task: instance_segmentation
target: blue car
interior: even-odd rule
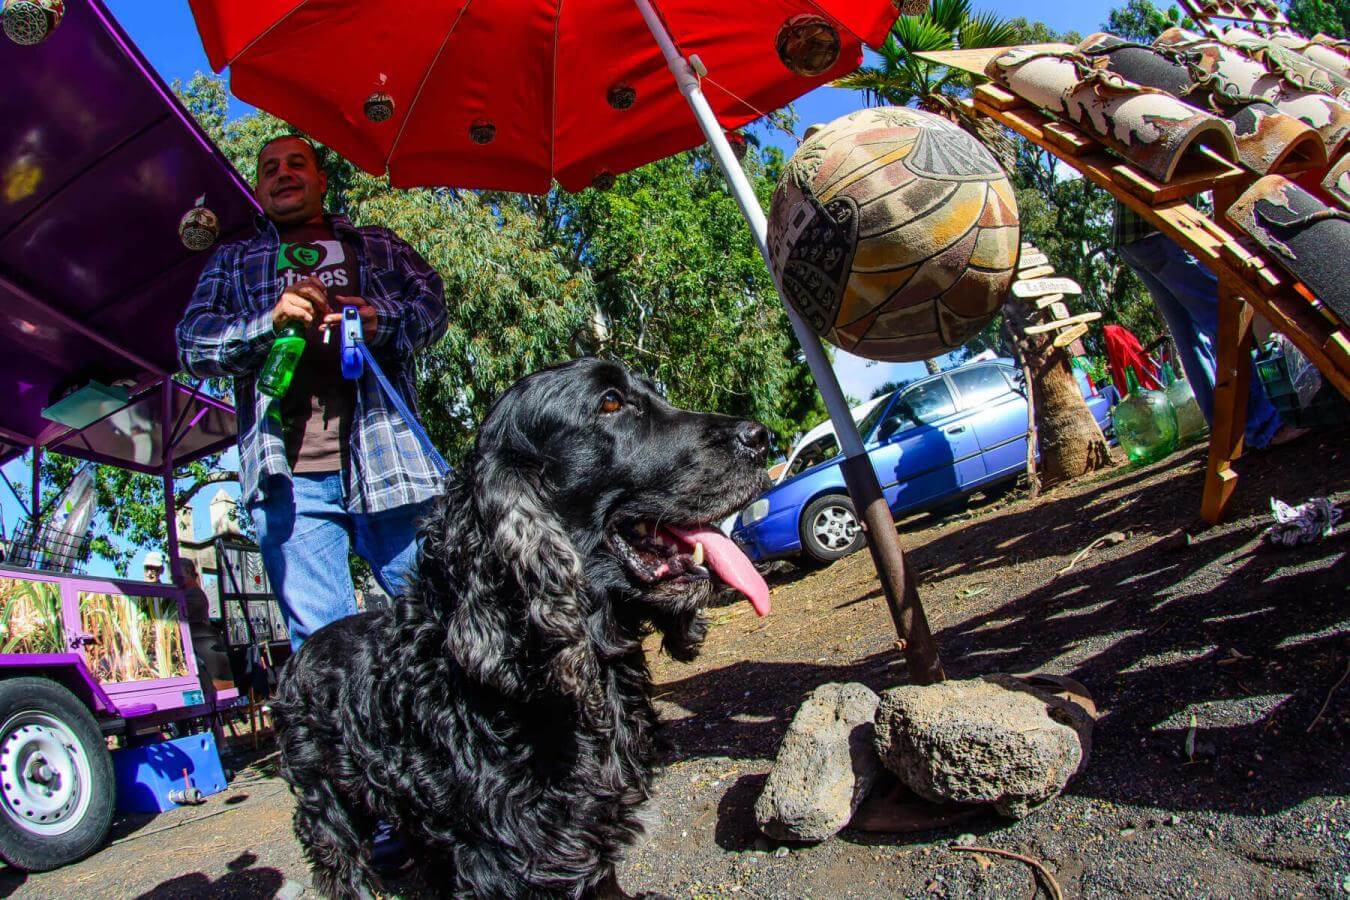
[[[899,516],[946,504],[975,491],[1011,487],[1025,470],[1027,445],[1027,408],[1020,370],[1009,360],[993,360],[962,366],[908,385],[874,408],[858,425],[890,510]],[[861,548],[865,542],[844,484],[837,447],[831,433],[814,453],[804,447],[787,477],[740,513],[732,536],[755,562],[800,555],[822,563],[838,559]],[[1109,403],[1094,391],[1084,375],[1077,373],[1080,387],[1096,420],[1105,429],[1109,423]]]

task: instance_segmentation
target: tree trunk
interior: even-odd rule
[[[1053,344],[1053,335],[1026,336],[1022,330],[1026,325],[1020,305],[1010,300],[1005,306],[1005,322],[1019,357],[1029,375],[1030,403],[1034,404],[1035,434],[1028,439],[1037,441],[1041,457],[1039,469],[1040,483],[1044,488],[1110,466],[1109,448],[1080,391],[1067,355]]]
[[[940,374],[941,368],[935,359],[930,358],[924,360],[924,364],[929,374]]]
[[[1028,341],[1023,351],[1032,379],[1041,461],[1041,473],[1044,485],[1049,486],[1107,467],[1110,463],[1110,455],[1104,436],[1087,406],[1065,353],[1054,346],[1050,338],[1038,336]]]

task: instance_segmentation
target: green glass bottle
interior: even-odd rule
[[[1178,433],[1177,438],[1178,445],[1185,445],[1203,436],[1208,426],[1188,380],[1175,372],[1173,365],[1164,365],[1165,388],[1164,392],[1176,415]]]
[[[1174,410],[1163,392],[1141,389],[1132,367],[1126,366],[1126,377],[1129,393],[1111,412],[1117,439],[1126,452],[1132,464],[1142,465],[1154,462],[1173,452],[1177,444],[1177,422]]]
[[[303,323],[292,322],[282,328],[276,337],[257,381],[258,388],[263,394],[276,398],[284,396],[289,388],[306,344]]]

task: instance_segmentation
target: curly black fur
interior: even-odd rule
[[[614,865],[639,831],[638,807],[647,799],[656,761],[656,721],[641,638],[654,627],[663,633],[663,647],[677,659],[693,659],[707,629],[701,610],[713,590],[709,581],[678,579],[649,584],[633,575],[611,548],[613,529],[639,521],[707,523],[750,501],[764,486],[765,431],[755,423],[679,410],[666,403],[651,385],[612,363],[581,359],[525,377],[498,399],[480,430],[475,449],[421,528],[417,579],[408,595],[388,610],[343,619],[316,632],[287,667],[274,708],[284,774],[297,798],[294,824],[321,892],[334,897],[359,896],[378,885],[369,863],[369,840],[377,820],[388,821],[401,833],[428,882],[463,897],[590,897],[615,890]]]

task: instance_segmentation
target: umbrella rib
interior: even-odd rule
[[[307,4],[310,0],[301,0],[283,15],[275,20],[256,36],[236,54],[229,58],[226,62],[226,66],[232,66],[237,60],[243,56],[259,42],[279,27],[295,13]]]
[[[441,44],[431,62],[428,66],[421,80],[395,137],[386,156],[386,172],[390,169],[393,156],[410,121],[427,84],[447,45],[473,0],[465,0],[458,14],[446,33]]]
[[[549,173],[550,185],[556,169],[557,119],[557,83],[560,25],[562,8],[564,0],[557,0],[555,12],[552,77],[552,84],[550,100],[550,132],[549,136],[550,152]]]

